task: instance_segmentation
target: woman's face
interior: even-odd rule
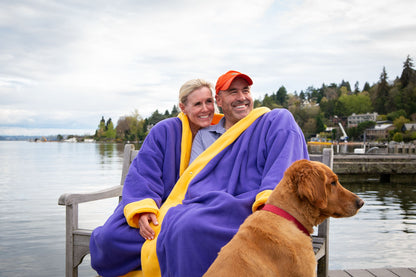
[[[214,114],[214,100],[210,89],[206,87],[202,87],[195,90],[187,96],[187,104],[180,103],[179,105],[183,113],[187,115],[191,125],[199,129],[202,128],[207,127],[211,124]]]

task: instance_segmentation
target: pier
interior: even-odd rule
[[[355,154],[343,155],[345,154],[334,154],[333,168],[334,172],[338,175],[341,180],[346,181],[378,180],[382,182],[405,183],[416,183],[416,155],[412,154],[405,155],[403,154],[398,155],[392,154],[377,155]]]

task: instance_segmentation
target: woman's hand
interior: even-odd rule
[[[143,213],[139,215],[139,218],[138,223],[140,230],[140,235],[147,240],[153,240],[155,235],[154,231],[151,227],[149,223],[151,221],[154,225],[158,225],[157,216],[153,213]]]

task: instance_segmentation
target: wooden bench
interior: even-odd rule
[[[318,226],[318,230],[317,234],[312,236],[313,242],[313,246],[318,264],[317,267],[317,277],[328,277],[329,255],[329,218],[328,218]],[[333,148],[323,148],[323,155],[316,155],[312,154],[308,156],[310,156],[310,160],[322,162],[332,169],[333,167]]]
[[[121,198],[123,185],[131,163],[139,151],[134,149],[134,145],[126,144],[124,150],[124,154],[122,171],[120,185],[107,189],[91,193],[68,193],[64,194],[59,197],[58,204],[66,207],[66,258],[65,267],[66,277],[74,277],[78,276],[78,267],[81,263],[83,259],[89,252],[89,243],[92,230],[80,229],[78,225],[78,205],[82,203],[110,198],[117,197]],[[327,220],[319,225],[317,235],[313,235],[313,245],[318,263],[317,273],[319,277],[324,276],[328,276],[328,239],[329,221]],[[311,160],[315,160],[323,162],[332,168],[333,154],[332,149],[324,149],[323,155],[311,155]]]

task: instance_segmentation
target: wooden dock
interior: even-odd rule
[[[358,269],[338,270],[329,270],[329,277],[416,277],[416,267],[412,268],[388,268],[366,269]]]

